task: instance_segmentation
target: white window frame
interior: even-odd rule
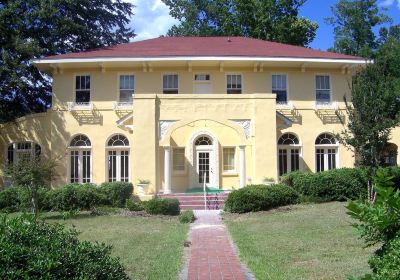
[[[117,73],[117,95],[116,99],[119,105],[120,104],[124,103],[129,103],[129,104],[133,103],[134,96],[136,93],[136,74],[132,72],[121,72]],[[133,90],[132,100],[131,102],[121,101],[120,96],[121,98],[120,90],[121,92],[120,85],[120,77],[123,76],[133,76],[134,81]]]
[[[33,141],[20,141],[18,142],[14,142],[7,145],[6,144],[5,151],[5,159],[6,165],[8,162],[8,150],[11,145],[13,146],[13,163],[17,163],[18,161],[18,154],[20,154],[25,153],[21,151],[29,151],[30,157],[31,159],[35,157],[36,149],[36,145],[38,145],[40,147],[41,155],[43,151],[41,145]],[[18,149],[18,144],[24,144],[26,143],[30,143],[31,147],[30,149]]]
[[[93,83],[92,75],[88,73],[75,73],[73,77],[73,90],[74,88],[73,97],[74,103],[79,105],[86,104],[86,103],[77,102],[76,100],[77,94],[76,82],[76,78],[80,76],[89,76],[90,81],[89,96],[89,102],[86,102],[90,104],[92,101],[92,81]]]
[[[172,150],[172,166],[173,174],[179,175],[186,174],[187,170],[186,163],[186,151],[185,147],[173,147]],[[174,157],[177,150],[183,150],[183,159],[184,161],[183,166],[183,170],[181,170],[175,169]]]
[[[90,178],[89,182],[84,182],[87,183],[94,183],[93,178],[93,154],[92,145],[90,146],[68,146],[67,150],[68,150],[67,164],[68,168],[67,170],[68,174],[66,177],[67,181],[66,182],[67,184],[72,183],[71,180],[71,167],[72,169],[71,162],[71,152],[74,151],[78,151],[78,182],[74,182],[77,183],[83,184],[83,168],[82,164],[83,160],[83,152],[86,151],[90,151],[90,171],[89,169]],[[92,144],[91,140],[90,139],[87,135],[80,133],[72,136],[69,140],[68,144],[70,145],[72,140],[76,137],[80,135],[82,135],[88,138],[91,144]]]
[[[296,170],[291,170],[291,156],[292,150],[299,150],[299,171],[303,171],[303,145],[300,138],[296,133],[290,132],[284,132],[286,133],[282,133],[279,137],[278,136],[277,143],[281,137],[285,134],[292,134],[298,139],[299,143],[300,144],[278,144],[277,156],[278,160],[277,162],[278,172],[278,176],[279,174],[279,151],[282,150],[286,150],[287,156],[287,173],[295,171]]]
[[[237,163],[237,150],[235,146],[224,146],[222,149],[222,169],[223,175],[228,175],[237,174],[237,167],[236,169]],[[224,154],[226,149],[233,149],[234,153],[233,155],[234,157],[233,169],[229,170],[225,169],[225,159]]]
[[[161,82],[162,94],[179,94],[180,90],[179,91],[180,85],[180,78],[178,73],[174,72],[164,72],[166,73],[161,73]],[[170,76],[172,75],[176,75],[177,77],[178,83],[177,88],[164,88],[164,76]],[[164,93],[164,91],[165,89],[170,90],[177,90],[177,93]]]
[[[128,179],[127,183],[131,181],[131,148],[129,138],[125,135],[121,133],[117,133],[112,135],[106,140],[105,153],[105,171],[106,175],[105,177],[108,183],[109,182],[121,182],[121,152],[124,151],[128,152]],[[110,181],[109,172],[109,152],[111,151],[115,151],[116,153],[116,181]],[[129,145],[125,146],[108,146],[108,142],[116,135],[120,135],[124,137],[129,141]]]
[[[243,94],[244,92],[244,77],[242,73],[233,72],[231,73],[225,73],[225,93],[228,94]],[[228,76],[232,76],[230,75],[236,75],[241,76],[241,89],[240,87],[241,92],[239,93],[228,93]],[[232,88],[231,88],[230,90],[236,90]]]
[[[329,165],[328,160],[329,156],[328,151],[330,149],[334,149],[335,151],[335,167],[334,169],[339,169],[340,167],[339,145],[339,144],[336,140],[336,144],[315,144],[315,140],[314,141],[314,164],[315,172],[318,172],[317,159],[317,149],[321,149],[325,152],[323,153],[324,159],[324,170],[318,171],[320,172],[324,171],[333,170],[332,169],[328,169]],[[329,132],[322,132],[317,135],[314,139],[317,139],[321,134],[333,134]]]
[[[278,75],[282,76],[282,75],[286,76],[286,101],[285,103],[276,101],[278,105],[279,104],[285,105],[289,104],[290,99],[289,94],[289,75],[288,73],[274,72],[272,73],[271,74],[271,93],[273,90],[273,76],[277,76]]]
[[[314,89],[315,103],[318,105],[323,104],[327,104],[325,103],[319,102],[317,99],[317,90],[323,90],[321,89],[317,89],[316,77],[319,76],[328,76],[329,78],[330,89],[329,90],[329,103],[327,103],[328,105],[332,104],[332,97],[333,91],[332,78],[330,74],[326,73],[315,73],[314,76],[314,82],[313,80],[314,85]]]

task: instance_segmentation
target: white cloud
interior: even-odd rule
[[[128,0],[135,5],[134,11],[134,15],[131,22],[131,25],[134,29],[137,35],[133,41],[137,41],[147,39],[158,37],[161,35],[165,35],[171,26],[178,23],[178,21],[169,15],[169,8],[160,0]]]
[[[378,4],[383,7],[388,7],[392,5],[396,2],[397,2],[397,6],[400,10],[400,0],[384,0]]]

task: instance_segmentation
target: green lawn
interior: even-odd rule
[[[350,275],[359,276],[369,272],[367,261],[373,251],[372,247],[365,249],[362,240],[359,240],[356,231],[350,226],[351,220],[345,212],[344,203],[331,203],[291,206],[289,211],[281,210],[275,210],[268,212],[252,213],[239,215],[225,214],[224,219],[234,240],[240,251],[240,258],[250,269],[258,279],[271,279],[276,280],[285,279],[345,279]]]
[[[131,279],[176,279],[182,265],[183,244],[187,237],[188,229],[188,225],[180,224],[176,217],[134,217],[112,216],[84,216],[82,215],[65,221],[61,219],[51,218],[46,219],[49,222],[57,222],[62,223],[81,231],[80,238],[84,240],[103,242],[107,244],[113,245],[113,255],[119,257],[124,265]]]

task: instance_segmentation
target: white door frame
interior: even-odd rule
[[[196,149],[195,161],[196,163],[196,178],[195,185],[198,187],[203,187],[203,183],[200,183],[199,172],[199,153],[208,153],[209,155],[209,182],[205,184],[208,187],[212,186],[212,182],[215,182],[215,163],[214,158],[213,147],[211,146],[197,146]]]

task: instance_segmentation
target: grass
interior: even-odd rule
[[[189,225],[180,224],[177,217],[162,217],[158,216],[148,217],[100,216],[79,215],[74,218],[63,220],[58,216],[53,216],[47,217],[47,221],[52,222],[58,222],[74,228],[81,232],[80,237],[83,240],[104,242],[113,246],[113,255],[119,257],[131,279],[176,279],[181,268],[183,249],[183,244],[186,239]]]
[[[351,220],[347,214],[343,203],[332,203],[300,205],[292,206],[290,211],[285,211],[284,208],[267,212],[252,213],[239,215],[225,214],[224,219],[235,243],[239,248],[241,260],[246,264],[258,279],[286,280],[291,279],[346,279],[348,275],[360,276],[370,271],[367,263],[368,257],[373,253],[373,248],[364,248],[364,243],[359,239],[356,231],[350,226]]]

